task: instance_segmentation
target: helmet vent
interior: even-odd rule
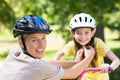
[[[80,16],[79,19],[81,23],[82,21],[81,17]]]
[[[69,25],[71,28],[72,29],[78,28],[79,26],[79,28],[82,27],[80,28],[85,27],[96,28],[96,22],[94,18],[90,15],[85,13],[79,13],[81,14],[77,14],[72,17],[70,21]]]
[[[32,19],[32,21],[34,24],[35,26],[36,24],[35,19]]]
[[[92,22],[92,19],[90,19],[90,22]]]
[[[76,24],[77,22],[77,20],[75,19]]]
[[[85,17],[85,22],[87,22],[87,17]]]
[[[32,15],[34,16],[27,15],[29,16],[25,16],[20,19],[17,21],[16,22],[14,27],[13,30],[14,37],[18,37],[16,36],[30,33],[36,33],[40,32],[48,34],[52,31],[49,26],[45,20],[38,16]]]

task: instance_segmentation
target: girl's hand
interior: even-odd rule
[[[81,48],[81,49],[77,51],[75,59],[76,62],[80,62],[82,59],[83,52],[83,48]]]
[[[110,65],[106,63],[101,65],[100,66],[101,71],[100,72],[104,73],[108,73],[109,72],[108,67],[109,69]]]

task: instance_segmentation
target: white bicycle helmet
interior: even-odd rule
[[[79,27],[89,27],[94,29],[96,27],[96,23],[94,18],[90,15],[85,13],[79,13],[81,14],[76,14],[70,21],[70,26],[71,30],[72,30]]]

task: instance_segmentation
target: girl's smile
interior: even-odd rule
[[[73,35],[73,36],[78,43],[82,45],[86,45],[88,42],[89,44],[89,42],[91,39],[93,35],[93,33],[91,29],[92,28],[79,28],[75,29],[75,31]]]

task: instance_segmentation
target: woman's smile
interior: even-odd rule
[[[29,54],[33,56],[34,57],[39,58],[43,57],[45,48],[46,48],[46,42],[47,44],[46,39],[46,37],[44,33],[36,33],[34,34],[28,34],[30,35],[25,37],[27,37],[26,40],[26,46]]]
[[[44,49],[40,49],[35,51],[38,53],[39,54],[44,53]]]

